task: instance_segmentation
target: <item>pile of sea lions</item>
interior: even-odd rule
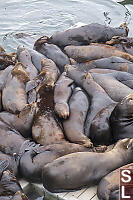
[[[129,30],[125,22],[119,27],[115,28],[94,23],[77,28],[69,29],[65,31],[55,33],[51,37],[43,36],[36,41],[33,50],[22,46],[18,46],[16,53],[7,54],[4,48],[0,46],[0,199],[15,200],[17,199],[28,200],[17,180],[23,178],[30,182],[43,183],[44,187],[51,192],[71,191],[98,184],[98,196],[100,200],[119,199],[119,167],[133,168],[133,59],[133,39],[128,37]],[[107,145],[115,144],[113,150],[107,151]]]

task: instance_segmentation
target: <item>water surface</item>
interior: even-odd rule
[[[51,36],[54,32],[67,29],[72,26],[82,24],[86,24],[94,22],[104,24],[108,24],[113,27],[118,26],[123,22],[127,22],[130,29],[130,36],[133,36],[133,19],[132,21],[133,13],[133,1],[131,0],[120,1],[118,2],[114,0],[68,0],[0,0],[0,44],[10,52],[15,51],[18,45],[21,44],[30,47],[32,47],[35,40],[39,37],[45,35]],[[17,39],[13,35],[23,32],[32,36],[29,36]]]

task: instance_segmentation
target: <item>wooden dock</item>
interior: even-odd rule
[[[23,180],[19,182],[20,183],[26,195],[30,197],[30,198],[34,200],[35,199],[31,196],[32,190],[34,193],[35,198],[39,197],[40,196],[45,196],[45,200],[98,200],[97,194],[97,186],[92,187],[88,188],[85,188],[81,190],[79,190],[75,192],[53,193],[51,193],[44,188],[42,184],[32,184],[27,182]]]

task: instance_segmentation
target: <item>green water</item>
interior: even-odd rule
[[[75,25],[78,25],[82,23],[86,24],[90,23],[95,22],[103,24],[109,24],[112,26],[119,26],[123,22],[127,22],[130,29],[130,36],[133,36],[133,22],[132,18],[133,14],[133,0],[122,1],[118,3],[114,0],[0,0],[0,44],[10,52],[15,51],[18,45],[22,44],[29,47],[32,47],[35,40],[39,37],[43,35],[50,35],[57,31],[63,30]],[[17,39],[13,36],[17,33],[22,33],[20,32],[26,33],[32,35]]]

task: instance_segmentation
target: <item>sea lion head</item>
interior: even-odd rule
[[[49,43],[50,38],[47,36],[43,36],[41,37],[37,40],[36,41],[34,45],[34,49],[37,50],[39,50],[39,47],[40,49],[42,45],[46,43]]]

